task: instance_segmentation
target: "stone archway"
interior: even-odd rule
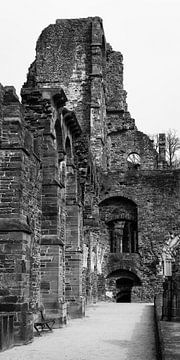
[[[141,281],[139,277],[133,272],[129,270],[122,269],[118,269],[118,270],[113,271],[107,276],[106,281],[106,287],[111,291],[112,291],[114,298],[117,303],[127,302],[131,302],[131,292],[133,287],[136,286],[141,286]]]

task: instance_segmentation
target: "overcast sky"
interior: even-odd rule
[[[44,28],[59,18],[73,18],[93,16],[100,16],[103,20],[106,39],[112,46],[114,50],[121,51],[124,58],[124,87],[128,93],[128,102],[129,110],[139,129],[149,134],[167,131],[169,128],[177,130],[180,137],[180,92],[179,88],[180,80],[180,0],[61,0],[0,0],[0,82],[4,85],[15,85],[18,95],[22,85],[25,81],[28,68],[35,56],[35,48],[37,39]]]

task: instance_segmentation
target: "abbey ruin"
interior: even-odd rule
[[[21,90],[22,103],[18,98],[13,87],[7,86],[0,86],[0,247],[0,307],[1,325],[3,329],[10,327],[15,344],[25,343],[33,338],[33,325],[36,320],[39,307],[43,305],[47,317],[55,318],[57,327],[66,324],[67,318],[83,316],[88,303],[109,299],[119,302],[142,301],[153,301],[155,294],[162,293],[163,285],[162,254],[165,242],[179,234],[180,184],[180,171],[167,168],[165,157],[165,140],[161,133],[158,153],[154,148],[153,144],[147,135],[138,130],[128,110],[126,99],[126,92],[123,87],[123,62],[122,54],[113,50],[105,38],[102,21],[99,17],[82,19],[60,20],[44,29],[37,42],[35,60],[30,66],[26,81]],[[180,316],[178,286],[174,299],[174,316]]]

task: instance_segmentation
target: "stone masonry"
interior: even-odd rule
[[[179,208],[180,200],[180,171],[167,168],[165,157],[163,135],[161,133],[159,155],[155,150],[152,142],[147,135],[138,130],[128,110],[126,99],[127,94],[123,87],[123,58],[121,53],[114,51],[106,41],[102,21],[98,16],[93,18],[60,20],[44,29],[36,44],[36,57],[29,69],[26,81],[21,90],[22,104],[19,100],[13,87],[0,87],[0,263],[0,321],[1,331],[6,334],[0,343],[1,349],[16,344],[29,342],[33,336],[33,323],[38,318],[39,308],[42,304],[48,317],[55,318],[57,328],[67,322],[67,317],[79,317],[84,315],[86,303],[109,299],[119,302],[142,301],[152,301],[155,294],[162,292],[161,256],[164,243],[170,234],[179,232],[180,222]]]

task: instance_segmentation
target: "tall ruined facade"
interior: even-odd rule
[[[44,30],[37,41],[35,61],[30,66],[26,82],[21,90],[22,104],[18,100],[13,87],[0,87],[0,192],[1,196],[0,213],[0,307],[1,329],[9,328],[10,334],[6,343],[25,343],[33,337],[33,323],[37,317],[39,305],[43,305],[46,311],[46,316],[55,318],[57,327],[66,322],[67,314],[71,317],[83,316],[85,312],[85,304],[99,299],[104,300],[109,296],[117,302],[130,301],[152,301],[154,294],[162,290],[162,278],[160,268],[163,245],[170,233],[179,232],[180,174],[179,170],[170,170],[166,167],[163,135],[160,140],[159,153],[156,152],[149,137],[138,130],[128,110],[126,100],[126,92],[123,87],[123,66],[121,53],[114,51],[106,42],[101,18],[96,17],[83,19],[58,20]]]

